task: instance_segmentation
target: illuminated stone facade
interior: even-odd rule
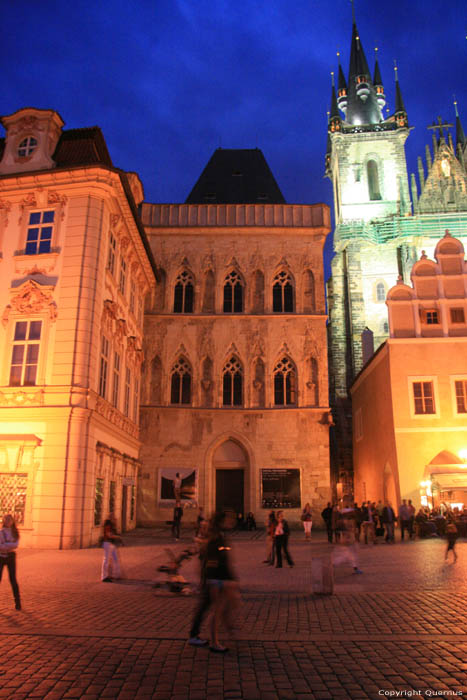
[[[436,245],[434,262],[424,254],[413,266],[411,277],[412,285],[405,285],[402,279],[388,291],[387,300],[389,313],[390,337],[360,373],[351,388],[354,441],[355,496],[358,501],[388,498],[395,506],[402,499],[412,499],[415,506],[436,504],[443,500],[452,504],[467,503],[467,313],[467,265],[463,243],[447,233]]]
[[[135,527],[137,474],[140,443],[138,421],[144,299],[155,287],[154,264],[135,211],[144,194],[137,176],[113,168],[100,129],[62,130],[63,122],[57,112],[26,108],[2,119],[7,136],[0,166],[0,348],[0,512],[12,512],[20,524],[22,543],[27,546],[54,548],[82,547],[96,542],[102,531],[101,524],[112,508],[120,528]]]
[[[145,322],[145,368],[141,415],[143,477],[140,481],[139,518],[144,525],[170,519],[173,502],[161,499],[161,473],[197,471],[194,500],[210,512],[216,507],[231,505],[243,514],[252,511],[262,525],[269,507],[264,504],[262,490],[262,470],[296,469],[300,478],[299,502],[286,512],[289,521],[299,521],[302,506],[309,501],[315,514],[320,513],[330,496],[328,379],[322,249],[330,224],[328,208],[324,205],[298,206],[283,204],[199,204],[169,205],[143,204],[142,218],[153,253],[161,267],[155,306],[147,312]],[[185,395],[180,395],[178,373],[188,376]],[[194,518],[197,512],[188,510],[184,519]],[[236,471],[241,481],[231,481]],[[236,378],[231,392],[232,371]],[[287,299],[280,294],[288,287]]]

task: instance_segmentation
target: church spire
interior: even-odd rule
[[[339,131],[341,130],[342,122],[339,111],[337,98],[336,93],[334,77],[334,72],[331,72],[332,87],[331,96],[331,107],[328,130],[332,132]]]
[[[353,14],[353,21],[349,70],[348,83],[348,102],[346,120],[348,123],[357,125],[364,124],[377,124],[381,122],[382,118],[375,88],[372,81],[368,65],[355,20],[355,12],[353,3],[352,2]]]
[[[396,61],[394,61],[395,83],[396,94],[395,107],[395,111],[394,115],[398,126],[403,127],[408,126],[408,122],[407,115],[405,107],[403,100],[398,77],[398,69]]]
[[[347,109],[347,95],[348,91],[347,89],[347,85],[341,64],[340,59],[340,52],[337,52],[338,62],[338,99],[337,101],[339,109],[345,114]]]
[[[467,141],[459,114],[457,105],[457,101],[455,98],[454,102],[456,118],[456,154],[459,161],[464,168],[466,167]]]
[[[379,48],[375,47],[375,64],[373,82],[377,94],[377,98],[378,104],[382,112],[382,110],[386,103],[383,84],[380,71],[378,59],[378,49]]]

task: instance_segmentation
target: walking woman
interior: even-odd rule
[[[234,515],[224,512],[217,512],[211,517],[206,554],[206,581],[209,588],[209,595],[213,610],[211,618],[211,639],[210,650],[219,653],[227,652],[228,648],[220,644],[218,637],[219,624],[222,620],[230,632],[233,628],[232,616],[238,604],[238,584],[232,568],[230,550],[224,533],[224,529],[231,529],[235,523]]]
[[[282,550],[290,567],[294,567],[294,563],[288,551],[288,542],[290,530],[287,522],[284,518],[283,511],[278,511],[277,516],[277,522],[275,530],[275,543],[277,563],[276,564],[276,568],[282,568]]]
[[[311,508],[309,503],[306,503],[302,513],[301,519],[303,523],[305,535],[305,539],[311,539],[312,517]]]
[[[274,542],[275,530],[277,523],[274,511],[271,511],[268,516],[268,519],[266,525],[266,534],[267,538],[266,551],[266,559],[262,562],[270,565],[274,565],[275,555],[275,549]]]
[[[6,514],[3,519],[3,526],[0,532],[0,582],[5,564],[8,569],[9,577],[14,597],[16,610],[21,610],[21,606],[19,589],[16,577],[16,553],[14,550],[18,547],[19,539],[19,533],[14,520],[11,514]]]
[[[455,522],[452,517],[448,519],[446,526],[446,530],[447,546],[445,553],[445,559],[447,562],[449,551],[452,551],[454,558],[454,564],[457,560],[457,554],[455,548],[456,541],[458,536],[458,530]]]

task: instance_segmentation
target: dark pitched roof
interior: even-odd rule
[[[113,167],[113,164],[108,151],[101,129],[97,127],[92,127],[66,130],[62,132],[53,156],[52,156],[58,167],[62,167],[94,164],[98,163]]]
[[[230,204],[243,204],[266,203],[280,204],[286,202],[260,149],[227,149],[217,148],[185,201],[189,204],[213,203]]]

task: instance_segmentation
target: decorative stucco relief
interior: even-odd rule
[[[19,227],[22,222],[25,208],[36,207],[38,206],[35,192],[31,192],[24,197],[19,203],[20,211],[20,216],[18,222]]]
[[[28,315],[32,313],[39,313],[48,308],[50,320],[55,321],[58,315],[57,306],[50,291],[43,291],[38,284],[31,280],[27,280],[19,289],[18,293],[13,295],[11,299],[11,303],[6,307],[3,313],[2,320],[3,325],[6,325],[10,312],[13,311],[19,314]]]
[[[9,201],[1,199],[0,200],[0,213],[3,213],[3,221],[5,228],[8,224],[8,217],[9,213],[11,210],[12,205]]]
[[[133,437],[137,439],[139,435],[139,429],[137,425],[127,418],[118,410],[112,406],[109,402],[99,396],[97,399],[95,408],[97,412],[114,425],[121,430],[129,434]]]
[[[0,405],[9,406],[44,405],[44,390],[38,390],[24,391],[22,390],[13,389],[5,391],[0,391]]]

